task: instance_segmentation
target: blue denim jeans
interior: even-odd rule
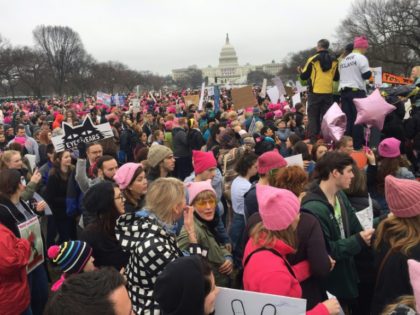
[[[243,234],[245,230],[245,217],[244,215],[233,212],[233,216],[231,224],[229,231],[229,235],[232,243],[232,251],[234,263],[237,268],[241,267],[244,248],[243,247]]]
[[[32,313],[26,313],[29,314],[38,315],[42,315],[46,304],[48,299],[48,280],[46,268],[45,263],[36,268],[28,275],[28,279],[31,296],[31,303],[30,308],[32,311]]]

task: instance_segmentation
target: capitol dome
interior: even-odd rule
[[[219,58],[219,68],[237,67],[239,66],[237,57],[236,52],[234,48],[230,43],[228,34],[226,34],[226,40],[225,44],[222,48]]]

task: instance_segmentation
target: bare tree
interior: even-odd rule
[[[37,45],[42,51],[47,61],[54,79],[56,91],[59,95],[62,95],[65,82],[69,76],[76,61],[80,59],[84,54],[84,48],[79,35],[69,27],[57,26],[46,26],[42,25],[36,27],[33,33],[34,38]]]
[[[342,22],[337,31],[337,36],[339,41],[343,46],[352,41],[355,36],[365,35],[368,39],[371,47],[368,52],[368,56],[372,65],[384,67],[388,71],[408,74],[412,66],[420,62],[420,0],[359,0],[353,4],[350,12],[346,18]]]

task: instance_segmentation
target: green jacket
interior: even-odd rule
[[[335,267],[324,281],[324,288],[339,298],[349,299],[358,297],[358,289],[357,285],[359,280],[353,256],[359,253],[364,246],[367,246],[359,234],[363,229],[355,214],[355,212],[344,192],[338,192],[337,196],[341,206],[342,215],[344,230],[346,238],[342,239],[339,226],[334,214],[334,209],[329,203],[325,195],[318,185],[313,185],[302,201],[302,208],[309,210],[318,218],[323,232],[329,254],[336,262]]]
[[[206,225],[195,217],[194,218],[195,226],[195,230],[197,238],[198,244],[200,244],[202,248],[208,250],[207,259],[211,266],[215,279],[216,285],[225,287],[228,286],[230,281],[229,276],[222,274],[218,271],[219,267],[228,259],[231,259],[231,253],[223,246],[218,243],[213,235]],[[191,245],[188,239],[188,235],[184,227],[183,227],[177,240],[179,248],[184,251]]]

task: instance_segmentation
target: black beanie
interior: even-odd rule
[[[204,303],[205,299],[204,292],[205,281],[201,265],[200,257],[196,256],[190,256],[186,257],[181,257],[168,264],[163,271],[158,277],[154,289],[154,296],[160,307],[162,315],[184,315],[189,314],[200,315],[204,315]]]
[[[112,204],[114,204],[114,186],[112,182],[106,180],[101,182],[90,187],[83,197],[83,205],[85,209],[88,213],[97,215],[101,213],[107,212]]]

